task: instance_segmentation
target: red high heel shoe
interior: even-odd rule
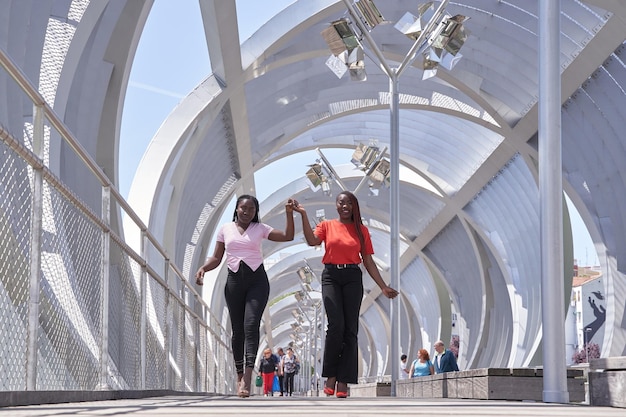
[[[337,386],[336,395],[337,398],[347,398],[348,396],[348,388],[346,383],[341,382],[337,382]]]
[[[324,394],[331,396],[335,394],[335,390],[331,388],[325,386],[323,390]]]

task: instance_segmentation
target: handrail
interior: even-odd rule
[[[46,117],[61,136],[82,161],[98,179],[102,186],[109,187],[114,198],[119,205],[145,235],[165,260],[170,261],[168,253],[124,198],[108,177],[93,159],[51,107],[47,103],[43,97],[32,84],[25,73],[16,65],[4,50],[0,46],[0,63],[13,80],[18,84],[35,105],[41,106]],[[195,289],[187,280],[183,279],[185,285],[202,305],[210,312],[210,308]],[[38,157],[22,146],[21,152],[27,152],[30,161],[35,163],[42,168],[43,164]],[[176,268],[177,272],[181,277],[185,276]]]
[[[116,242],[126,258],[141,268],[140,283],[141,315],[139,319],[141,352],[139,363],[141,370],[139,389],[145,389],[147,353],[146,338],[146,276],[159,287],[183,315],[182,320],[193,320],[192,332],[198,337],[199,332],[215,341],[207,343],[221,353],[205,367],[198,365],[197,371],[220,366],[224,354],[230,351],[229,332],[178,267],[172,263],[166,250],[139,217],[106,175],[30,81],[24,72],[15,64],[7,53],[0,46],[0,65],[33,103],[37,118],[35,127],[42,126],[41,120],[46,120],[98,180],[103,190],[103,213],[97,213],[87,205],[46,165],[41,156],[17,139],[0,124],[0,141],[37,172],[39,180],[43,179],[103,233],[103,242]],[[143,238],[139,254],[127,244],[119,234],[112,230],[108,222],[110,206],[108,198],[113,198],[117,205],[136,225]],[[101,333],[101,369],[100,373],[101,389],[107,389],[107,368],[108,354],[107,350],[108,330]],[[199,381],[209,376],[196,374],[185,377],[187,355],[182,353],[183,363],[176,365],[184,385],[187,381],[192,389],[197,389]],[[27,389],[36,390],[36,357],[26,361],[33,369],[26,371]],[[29,327],[38,325],[37,310],[28,320],[29,330],[28,351],[36,353],[37,338],[31,335]],[[161,256],[156,256],[155,260],[164,264],[158,273],[151,265],[145,252],[147,243]],[[220,390],[232,388],[227,380],[221,380],[234,370],[229,366],[220,372],[214,388]],[[39,271],[31,276],[31,286],[36,285],[30,295],[32,304],[37,308],[39,290],[37,285]],[[110,269],[108,243],[104,243],[102,263]],[[108,329],[107,312],[103,306],[101,329]],[[101,276],[103,288],[108,288],[108,268]],[[178,333],[177,339],[186,338],[186,323]],[[188,346],[200,349],[200,340],[196,339]],[[168,323],[163,325],[166,340],[170,332]],[[195,362],[202,360],[203,353],[197,351]],[[108,305],[107,295],[102,297],[101,304]],[[41,225],[29,233],[41,233]],[[166,369],[166,385],[169,378],[170,365]],[[170,320],[174,318],[173,311],[167,314]],[[169,348],[166,348],[166,358],[170,359]],[[41,206],[35,215],[41,217]],[[42,256],[37,251],[32,259]],[[101,288],[102,294],[108,294],[108,290]],[[188,348],[183,341],[182,349]],[[34,249],[39,244],[31,244]],[[194,303],[189,303],[191,297]]]

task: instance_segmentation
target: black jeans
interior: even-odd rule
[[[359,316],[363,293],[362,272],[360,268],[337,269],[326,267],[322,274],[322,295],[328,322],[326,335],[322,374],[323,377],[336,377],[338,382],[351,383],[358,383],[358,338]]]
[[[286,396],[292,396],[293,391],[294,387],[294,379],[295,373],[285,373],[284,376],[283,389],[285,393]]]
[[[250,267],[242,261],[236,274],[229,269],[224,292],[232,327],[232,348],[236,371],[241,374],[245,367],[254,367],[259,344],[260,330],[259,331],[261,317],[268,301],[270,288],[268,278],[263,265],[253,272]]]

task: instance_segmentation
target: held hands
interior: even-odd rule
[[[293,199],[290,199],[287,204],[291,203],[292,209],[292,210],[297,212],[301,214],[307,211],[305,209],[297,200]]]
[[[285,205],[285,210],[287,214],[291,214],[294,210],[294,203],[297,204],[297,202],[293,199],[289,198],[291,199],[288,199]]]
[[[384,286],[386,287],[382,288],[382,293],[388,298],[392,299],[396,297],[399,294],[398,291],[388,286]]]

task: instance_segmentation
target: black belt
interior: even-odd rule
[[[361,265],[357,264],[325,264],[325,267],[335,269],[349,269],[347,268],[355,269],[359,269]]]

